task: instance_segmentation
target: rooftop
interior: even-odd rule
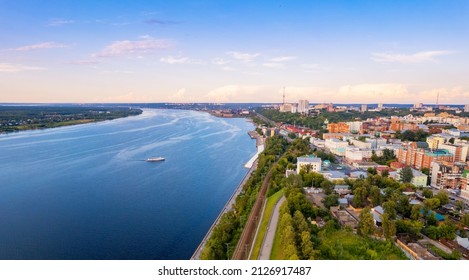
[[[430,151],[425,153],[426,155],[431,156],[438,156],[447,155],[451,155],[448,150],[444,149],[438,149],[434,150],[430,152]]]
[[[348,185],[337,185],[333,187],[335,188],[333,189],[348,189],[351,187]]]
[[[326,171],[324,172],[320,172],[324,175],[329,175],[329,177],[334,178],[345,178],[348,176],[346,175],[342,172],[338,171]]]
[[[301,162],[312,163],[321,162],[321,159],[316,157],[308,156],[310,157],[299,157],[297,158],[297,162]]]

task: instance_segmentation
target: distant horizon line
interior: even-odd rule
[[[280,102],[139,102],[134,102],[0,102],[0,105],[15,105],[19,104],[26,105],[48,105],[46,104],[55,105],[53,104],[62,105],[84,105],[89,104],[93,105],[100,104],[158,104],[209,104],[213,105],[236,104],[252,104],[275,105],[280,105],[284,103]],[[380,104],[385,105],[408,105],[421,104],[419,103],[344,103],[322,102],[310,102],[309,105],[318,104],[349,105],[376,105]],[[469,104],[452,104],[446,103],[442,104],[420,103],[424,106],[464,106]],[[294,104],[298,102],[285,102],[285,104]]]

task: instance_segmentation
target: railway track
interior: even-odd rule
[[[274,164],[269,171],[264,179],[264,180],[257,198],[242,232],[236,248],[232,256],[232,260],[245,260],[249,258],[249,254],[252,244],[257,225],[260,219],[260,214],[262,210],[265,199],[266,194],[270,181],[272,173],[272,169],[275,164]]]

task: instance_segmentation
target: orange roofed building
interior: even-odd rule
[[[347,133],[350,131],[350,127],[347,123],[341,122],[337,123],[329,123],[327,127],[329,133]]]

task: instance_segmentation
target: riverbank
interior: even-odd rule
[[[0,134],[6,133],[52,128],[90,123],[116,119],[131,116],[140,115],[143,111],[140,109],[134,109],[130,107],[118,107],[86,106],[54,106],[49,105],[45,106],[0,106]]]

